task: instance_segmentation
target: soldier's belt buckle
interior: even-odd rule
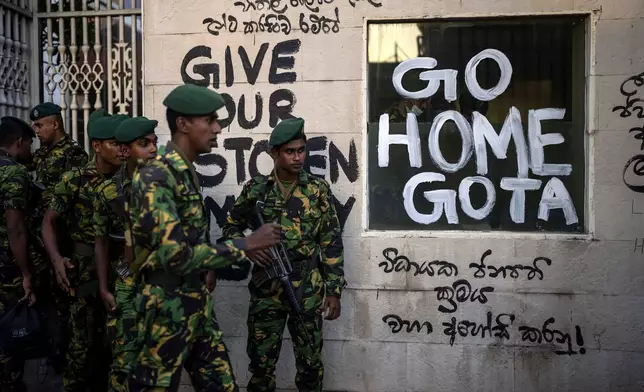
[[[116,272],[118,276],[122,279],[123,279],[127,278],[130,274],[129,267],[130,266],[125,263],[120,263],[116,268]]]

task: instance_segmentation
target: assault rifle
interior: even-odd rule
[[[302,327],[308,343],[312,351],[316,350],[307,331],[306,325],[302,315],[302,309],[296,295],[292,284],[290,280],[290,275],[292,272],[292,267],[285,248],[282,242],[269,248],[270,255],[274,261],[271,267],[274,273],[268,275],[272,275],[280,281],[293,310],[297,316]],[[264,207],[264,202],[258,200],[255,206],[257,215],[259,222],[259,228],[265,224],[262,214]]]

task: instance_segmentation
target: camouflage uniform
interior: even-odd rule
[[[129,268],[126,263],[124,249],[124,243],[119,243],[111,239],[110,244],[110,260],[113,264],[113,272],[117,277],[112,286],[117,309],[107,315],[107,329],[112,349],[112,363],[110,371],[109,390],[116,392],[125,390],[125,384],[128,372],[136,356],[138,347],[136,343],[136,315],[134,304],[136,290],[134,278],[129,274]],[[124,164],[116,175],[102,184],[94,204],[94,228],[96,237],[107,237],[111,235],[124,235],[126,227],[128,227],[125,206],[125,202],[129,197],[131,181],[127,169],[127,165]]]
[[[83,167],[87,164],[88,156],[81,146],[67,135],[64,135],[63,138],[51,146],[42,146],[35,151],[32,163],[28,167],[29,170],[35,170],[36,177],[36,181],[44,186],[45,189],[41,200],[33,214],[34,229],[38,230],[38,235],[40,235],[40,227],[45,213],[50,202],[56,185],[60,181],[63,174],[64,173],[73,169]],[[36,264],[36,270],[42,269]]]
[[[0,240],[1,246],[0,253],[0,316],[11,308],[24,296],[24,290],[22,284],[22,272],[11,258],[5,211],[11,209],[27,211],[29,206],[31,183],[28,171],[25,167],[14,160],[4,151],[0,149],[0,199],[2,203],[2,223],[0,227]],[[0,353],[0,391],[8,392],[27,391],[22,378],[23,374],[24,361],[10,356],[6,353]]]
[[[52,197],[56,185],[61,180],[62,174],[75,168],[85,167],[88,160],[88,155],[78,143],[65,134],[59,141],[50,146],[42,146],[35,151],[32,163],[27,167],[31,171],[35,171],[36,179],[45,189],[42,197],[36,208],[31,215],[32,225],[37,236],[41,237],[40,230],[44,216]],[[32,249],[31,253],[33,262],[36,269],[37,289],[38,307],[48,307],[49,303],[53,303],[59,319],[59,330],[57,335],[64,335],[67,330],[66,326],[69,318],[69,308],[70,304],[68,295],[57,285],[55,275],[50,273],[50,264],[43,249]],[[57,336],[56,341],[60,355],[64,355],[67,337]],[[64,235],[65,231],[61,229],[58,235]],[[70,249],[61,249],[62,253]]]
[[[207,238],[208,232],[206,213],[199,189],[199,180],[192,164],[173,142],[160,148],[156,159],[138,168],[133,177],[131,203],[126,205],[131,220],[135,260],[131,270],[141,279],[136,298],[139,338],[142,348],[131,374],[130,389],[134,391],[161,388],[177,389],[184,365],[189,374],[196,391],[238,391],[228,353],[215,317],[212,300],[199,274],[202,271],[228,265],[239,260],[246,260],[242,242],[238,240],[211,246]]]
[[[71,261],[75,268],[67,271],[72,293],[69,324],[70,338],[67,356],[67,361],[63,376],[65,391],[83,390],[89,385],[107,385],[107,369],[102,369],[100,362],[102,358],[109,358],[109,353],[106,349],[104,339],[104,307],[96,292],[98,288],[96,270],[94,262],[94,248],[93,203],[96,196],[97,189],[107,178],[97,170],[95,161],[91,161],[83,168],[70,171],[64,174],[60,182],[56,185],[49,209],[56,212],[72,224],[70,232],[74,245]]]
[[[322,347],[322,315],[315,311],[322,303],[324,295],[340,296],[345,284],[343,268],[343,249],[341,229],[329,187],[326,181],[302,171],[289,199],[285,201],[273,174],[254,178],[247,182],[236,201],[222,230],[224,239],[242,238],[245,228],[255,229],[259,227],[255,206],[256,201],[264,201],[263,218],[265,222],[276,222],[282,225],[283,243],[293,267],[291,281],[301,301],[306,331],[302,330],[297,318],[292,313],[290,304],[279,281],[268,276],[267,271],[255,265],[249,287],[251,297],[247,322],[249,331],[247,351],[250,359],[250,370],[253,375],[248,386],[248,391],[274,391],[276,387],[274,371],[281,347],[283,330],[286,324],[293,339],[297,368],[296,385],[300,391],[321,391],[323,378]],[[305,333],[309,336],[315,346],[312,353]],[[319,251],[321,265],[317,265]]]

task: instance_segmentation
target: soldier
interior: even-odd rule
[[[30,114],[33,128],[40,141],[41,145],[34,154],[33,162],[30,166],[36,171],[36,181],[42,184],[46,189],[44,199],[49,202],[54,187],[60,180],[62,174],[74,168],[86,166],[88,159],[88,155],[80,145],[66,134],[63,125],[60,106],[47,102],[34,107]],[[104,110],[99,110],[94,113],[103,114]]]
[[[135,282],[128,270],[133,259],[130,238],[128,219],[125,203],[130,194],[131,178],[139,160],[149,160],[155,158],[157,151],[157,137],[154,130],[159,122],[142,117],[138,117],[123,121],[116,131],[116,140],[121,146],[121,151],[126,162],[113,178],[103,183],[94,204],[94,213],[95,249],[100,295],[108,312],[108,334],[110,338],[112,350],[112,360],[108,391],[118,392],[126,390],[126,379],[132,362],[138,352],[134,302],[135,294]],[[117,277],[113,285],[109,283],[110,261],[113,265],[113,274]]]
[[[36,236],[41,237],[40,229],[45,212],[50,201],[55,185],[60,181],[62,174],[74,168],[80,168],[87,164],[88,156],[82,147],[65,133],[60,106],[48,102],[36,106],[31,110],[30,115],[32,126],[40,140],[40,147],[35,151],[33,161],[27,166],[30,171],[35,171],[36,181],[44,187],[43,195],[36,208],[30,215]],[[66,295],[55,283],[55,275],[50,273],[51,264],[45,261],[44,249],[31,249],[32,257],[36,268],[37,286],[40,296],[39,306],[46,309],[50,308],[49,303],[53,302],[58,318],[58,327],[56,331],[56,352],[53,360],[54,368],[60,372],[64,363],[66,340],[64,334],[69,315],[69,301]]]
[[[224,100],[220,95],[206,88],[193,85],[182,85],[170,92],[163,102],[167,109],[166,115],[172,139],[166,146],[162,146],[155,160],[139,166],[133,177],[131,202],[127,208],[131,221],[135,260],[131,270],[142,281],[138,284],[136,306],[138,318],[139,341],[142,345],[128,384],[131,392],[164,390],[177,391],[184,365],[196,391],[238,391],[226,347],[213,311],[212,300],[200,276],[202,272],[246,260],[246,251],[269,247],[279,240],[279,228],[275,225],[265,225],[247,238],[214,245],[209,245],[206,212],[200,192],[199,179],[193,165],[199,154],[210,152],[221,129],[215,112],[224,106]]]
[[[34,268],[28,251],[29,235],[26,215],[30,208],[31,181],[27,168],[20,163],[28,163],[31,158],[31,147],[35,134],[28,124],[16,117],[3,117],[0,122],[0,197],[2,208],[3,221],[0,227],[0,283],[0,316],[20,301],[28,300],[31,306],[35,301],[33,275]],[[0,390],[8,392],[27,392],[23,379],[24,361],[4,353],[0,353]]]
[[[57,282],[71,297],[69,328],[71,335],[68,348],[66,365],[63,374],[64,391],[83,391],[91,385],[107,385],[107,377],[109,353],[105,351],[103,335],[105,324],[103,306],[98,295],[98,285],[94,257],[93,203],[98,186],[113,175],[121,165],[120,147],[115,140],[115,129],[127,116],[123,115],[109,116],[92,118],[88,124],[88,133],[96,157],[83,168],[70,171],[64,174],[61,181],[56,185],[48,210],[45,215],[42,229],[45,246],[55,270]],[[59,217],[63,217],[72,224],[70,228],[70,236],[74,242],[71,260],[62,256],[57,245],[57,234],[54,223]],[[105,360],[105,369],[101,369],[101,360]],[[92,375],[92,370],[96,370],[96,375]]]
[[[248,318],[248,352],[252,376],[247,388],[248,392],[274,391],[276,387],[274,371],[280,351],[284,326],[287,325],[293,340],[297,370],[296,385],[300,391],[321,391],[323,379],[322,344],[322,314],[326,313],[326,320],[335,320],[341,313],[340,296],[345,284],[343,268],[343,247],[340,226],[330,188],[326,181],[303,171],[306,149],[306,137],[303,131],[304,121],[298,118],[283,120],[274,129],[269,139],[270,154],[274,161],[274,169],[270,175],[253,178],[245,184],[231,211],[222,230],[223,239],[242,239],[244,230],[257,226],[257,202],[264,202],[262,217],[265,222],[277,222],[282,226],[283,244],[293,268],[290,278],[302,310],[303,328],[289,301],[272,268],[274,261],[265,250],[249,252],[249,257],[255,264],[248,287],[251,295]],[[318,266],[318,251],[322,261]]]

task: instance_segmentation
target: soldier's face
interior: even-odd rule
[[[56,128],[58,124],[55,116],[48,116],[33,122],[32,128],[43,145],[49,145],[53,144],[56,133]]]
[[[290,142],[273,151],[273,156],[276,166],[283,170],[294,174],[301,172],[304,166],[306,155],[306,143],[304,139],[299,139]]]
[[[116,166],[120,166],[123,158],[120,145],[113,139],[110,140],[103,140],[97,141],[95,140],[92,144],[93,147],[97,156],[105,162],[111,165]]]
[[[126,159],[129,158],[134,160],[138,160],[140,159],[145,160],[154,159],[157,152],[157,148],[158,138],[155,134],[151,134],[136,140],[128,145],[123,145],[123,154]]]
[[[218,116],[214,113],[208,116],[193,117],[190,121],[186,121],[185,124],[186,133],[192,144],[196,152],[200,154],[209,153],[213,148],[217,147],[217,136],[221,131],[221,127],[218,121]]]

